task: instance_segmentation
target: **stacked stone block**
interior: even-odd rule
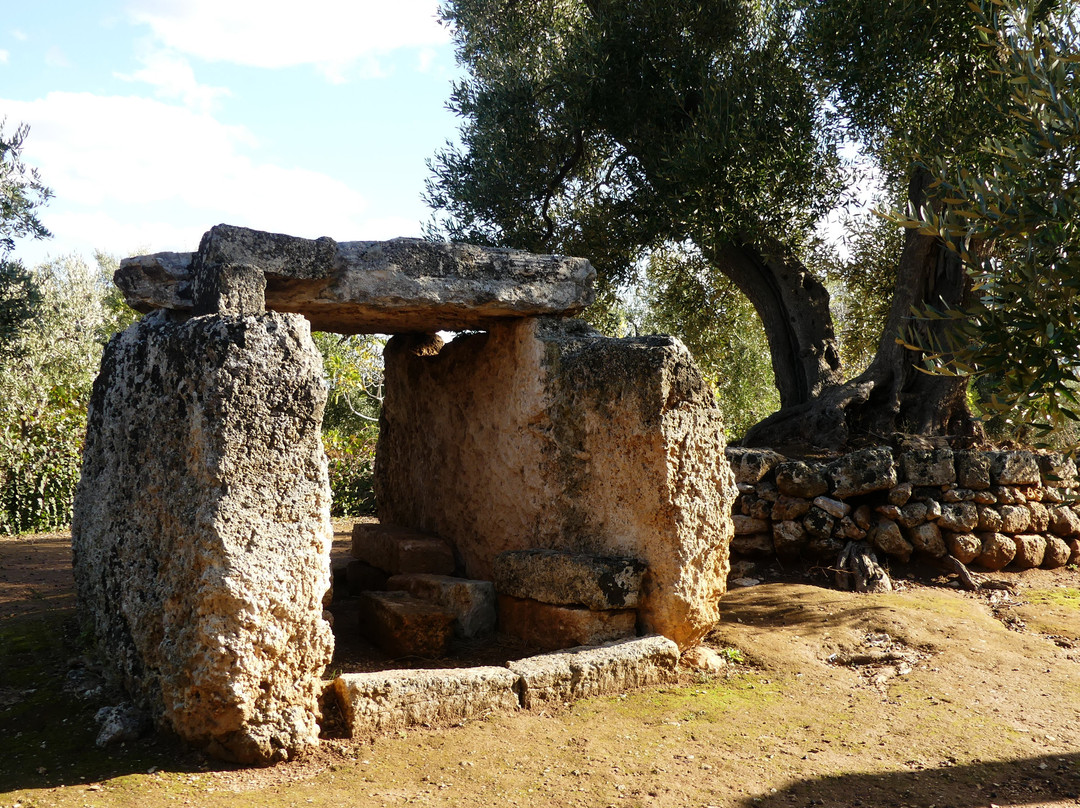
[[[733,555],[746,558],[833,559],[848,541],[866,541],[887,555],[905,562],[915,556],[943,557],[947,552],[966,564],[973,563],[987,569],[1057,567],[1080,561],[1080,510],[1076,464],[1061,453],[1022,451],[955,451],[948,448],[881,447],[860,450],[832,459],[790,460],[773,451],[732,447],[726,451],[740,492],[733,509],[734,535],[731,547]]]

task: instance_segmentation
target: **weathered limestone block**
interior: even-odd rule
[[[1056,506],[1049,510],[1050,520],[1049,528],[1057,536],[1068,538],[1080,535],[1080,518],[1073,509],[1065,506]]]
[[[937,521],[939,529],[962,533],[969,532],[975,529],[979,521],[977,508],[972,502],[959,502],[943,505],[941,515]]]
[[[772,534],[766,533],[755,534],[735,535],[730,542],[730,552],[737,555],[760,558],[773,556],[774,550]],[[773,525],[773,531],[777,527]]]
[[[125,259],[114,277],[130,306],[145,313],[159,307],[181,310],[196,309],[203,283],[251,283],[239,270],[250,270],[265,277],[265,306],[272,311],[303,313],[315,329],[343,333],[402,333],[485,328],[508,317],[574,313],[592,304],[595,272],[586,259],[535,255],[513,250],[403,239],[380,242],[336,242],[328,237],[312,240],[219,224],[204,235],[197,253],[162,253]]]
[[[1026,506],[1030,514],[1030,531],[1037,533],[1044,533],[1049,530],[1050,520],[1050,514],[1048,508],[1038,501],[1027,501]]]
[[[991,476],[990,472],[991,458],[988,453],[979,451],[963,451],[955,454],[954,458],[957,475],[957,482],[964,488],[975,490],[984,490],[991,487]]]
[[[496,625],[496,596],[494,584],[489,581],[479,581],[432,574],[407,574],[393,576],[386,583],[386,589],[405,591],[422,600],[430,602],[453,614],[455,618],[453,626],[456,635],[467,639],[492,633]]]
[[[832,533],[835,522],[834,518],[825,511],[815,506],[810,509],[807,515],[803,518],[802,523],[807,533],[816,538],[828,538]]]
[[[1031,451],[1003,451],[990,454],[991,464],[990,473],[993,483],[1000,486],[1019,485],[1037,485],[1041,483],[1041,473],[1039,468],[1038,457]]]
[[[807,543],[808,538],[805,527],[798,521],[788,520],[774,523],[772,527],[772,546],[777,556],[783,559],[792,559],[798,556]]]
[[[1059,452],[1049,452],[1038,455],[1037,458],[1043,485],[1052,488],[1067,488],[1075,486],[1077,479],[1077,466],[1073,459]]]
[[[780,463],[775,467],[776,479],[776,485],[781,493],[789,496],[810,499],[828,492],[829,488],[829,483],[824,470],[819,464],[813,464],[794,460]]]
[[[740,497],[741,503],[740,511],[742,515],[751,519],[760,520],[766,520],[771,519],[771,515],[774,503],[767,498],[751,495]]]
[[[1000,532],[1004,526],[1004,521],[998,509],[990,506],[978,506],[977,508],[979,519],[977,529],[982,532]]]
[[[1013,560],[1014,565],[1021,569],[1027,569],[1037,567],[1042,564],[1046,550],[1047,544],[1046,538],[1040,535],[1031,534],[1013,536],[1012,539],[1016,547],[1016,554]]]
[[[411,726],[446,727],[497,712],[507,712],[519,709],[519,699],[516,691],[519,676],[506,668],[496,667],[474,667],[470,668],[429,670],[398,670],[343,674],[334,679],[334,691],[351,737],[361,737]]]
[[[898,525],[891,520],[883,519],[871,528],[869,535],[871,543],[886,554],[897,558],[905,562],[909,560],[913,551],[913,545],[904,538]]]
[[[508,668],[520,676],[521,705],[528,710],[551,703],[566,703],[577,699],[603,695],[674,681],[680,652],[674,642],[664,637],[650,636],[610,644],[597,648],[585,648],[523,659],[508,663]]]
[[[356,523],[353,528],[352,541],[352,553],[353,557],[392,574],[424,573],[446,575],[454,572],[455,562],[452,548],[441,538],[394,526],[375,523]]]
[[[1047,569],[1059,568],[1065,566],[1069,561],[1071,554],[1071,549],[1067,543],[1062,539],[1055,536],[1046,536],[1046,547],[1041,566]]]
[[[495,558],[493,576],[495,589],[501,594],[557,605],[581,606],[592,610],[632,609],[638,606],[645,565],[631,558],[613,558],[538,549],[504,552]]]
[[[554,650],[603,643],[636,635],[637,613],[632,609],[610,610],[593,610],[582,607],[556,605],[499,594],[498,599],[498,626],[500,631],[543,650]]]
[[[363,592],[359,598],[360,632],[391,657],[415,656],[434,658],[445,656],[454,627],[455,614],[435,604],[422,601],[405,591],[388,591],[384,592]]]
[[[746,535],[764,532],[769,530],[770,526],[770,520],[763,518],[756,518],[739,514],[732,516],[734,535]]]
[[[911,482],[904,482],[889,490],[887,494],[887,503],[900,507],[905,506],[912,497],[914,488]]]
[[[1031,513],[1025,505],[1003,505],[998,509],[1002,519],[1001,532],[1015,534],[1022,533],[1030,527]]]
[[[810,510],[811,502],[806,499],[781,495],[772,506],[770,516],[772,522],[797,520],[804,516]],[[736,523],[736,533],[739,527]]]
[[[318,743],[320,675],[332,656],[333,637],[323,617],[323,598],[330,585],[330,491],[319,431],[326,396],[321,359],[302,316],[274,314],[244,317],[214,315],[183,320],[164,312],[151,314],[114,338],[106,349],[91,401],[83,468],[73,516],[73,558],[81,612],[91,624],[99,652],[112,675],[156,722],[218,757],[245,763],[271,763]]]
[[[898,479],[891,449],[887,447],[874,447],[850,453],[841,457],[829,464],[828,470],[833,486],[833,493],[837,498],[846,499],[864,494],[893,488],[897,485]]]
[[[949,552],[962,563],[966,564],[970,563],[979,557],[982,551],[982,541],[971,533],[949,533],[946,538],[946,542]]]
[[[937,448],[933,449],[909,449],[900,455],[901,477],[916,486],[938,486],[956,482],[956,472],[952,450],[947,448]]]
[[[818,496],[813,501],[814,506],[824,511],[836,519],[841,519],[846,516],[851,512],[851,506],[841,501],[822,496]]]
[[[935,558],[940,558],[946,554],[946,546],[937,522],[925,522],[910,529],[908,534],[912,545],[918,550]]]
[[[666,635],[688,647],[696,644],[718,619],[718,601],[726,586],[735,485],[724,454],[723,422],[708,387],[683,345],[669,336],[608,340],[579,323],[541,319],[495,325],[488,333],[460,336],[435,355],[417,356],[406,341],[395,336],[386,347],[385,395],[377,454],[375,488],[381,517],[388,522],[436,532],[454,545],[468,578],[490,579],[494,559],[500,552],[544,547],[573,553],[635,558],[649,566],[638,611],[646,630]]]
[[[751,484],[757,483],[767,476],[776,464],[784,460],[783,456],[776,452],[766,449],[757,449],[742,447],[727,447],[726,456],[729,462],[735,478],[738,483]]]
[[[926,521],[927,511],[928,510],[926,504],[921,502],[913,502],[905,505],[900,509],[900,515],[897,521],[904,527],[910,528]]]
[[[1011,563],[1016,554],[1016,545],[1012,537],[996,532],[979,534],[982,544],[981,553],[977,559],[977,563],[989,570],[999,570]]]

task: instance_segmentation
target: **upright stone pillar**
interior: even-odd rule
[[[302,315],[257,312],[260,290],[224,278],[219,313],[190,317],[163,311],[152,313],[109,342],[91,400],[83,470],[72,521],[74,566],[82,615],[91,623],[100,655],[130,696],[162,725],[219,758],[267,765],[318,743],[320,677],[332,654],[333,638],[321,604],[329,585],[330,492],[320,430],[326,395],[321,360]]]

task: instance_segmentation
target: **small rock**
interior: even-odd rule
[[[1042,564],[1047,548],[1047,541],[1045,537],[1033,534],[1013,535],[1013,541],[1016,547],[1016,554],[1013,560],[1014,565],[1021,569],[1027,569],[1037,567]]]
[[[939,518],[942,513],[942,504],[935,499],[928,499],[925,503],[927,508],[926,515],[926,519],[929,521],[933,521]]]
[[[970,532],[978,526],[978,515],[977,508],[973,503],[967,502],[946,503],[942,508],[942,513],[938,520],[939,529],[961,533]]]
[[[980,505],[994,505],[997,501],[997,497],[990,491],[982,490],[980,491],[975,491],[973,497],[973,501]]]
[[[780,495],[773,505],[771,513],[771,517],[773,521],[787,521],[799,519],[805,515],[810,509],[811,505],[810,501],[804,498]]]
[[[832,533],[835,522],[833,518],[825,511],[816,507],[812,507],[802,521],[802,523],[806,530],[811,536],[822,539],[828,538]]]
[[[919,502],[913,502],[902,507],[897,521],[904,527],[909,528],[913,527],[926,521],[927,507],[925,503]]]
[[[978,535],[982,542],[981,552],[976,561],[980,565],[989,570],[1001,570],[1012,561],[1016,554],[1016,546],[1010,537],[997,532],[991,532]]]
[[[906,482],[891,488],[887,495],[887,500],[889,504],[901,507],[905,505],[911,498],[913,491],[913,486],[910,482]]]
[[[858,527],[864,530],[869,530],[873,524],[874,518],[874,510],[868,505],[864,504],[857,507],[853,514],[853,518]]]
[[[1028,529],[1031,521],[1031,513],[1028,508],[1022,505],[1002,505],[999,509],[1002,519],[1001,532],[1015,534],[1022,533]]]
[[[963,564],[968,564],[976,560],[982,552],[982,543],[980,539],[971,533],[949,533],[946,542],[951,554]]]
[[[823,496],[818,496],[813,501],[813,505],[819,508],[831,516],[837,519],[841,519],[846,516],[851,512],[851,506],[839,500]]]
[[[731,587],[747,588],[759,585],[763,582],[759,579],[755,578],[744,577],[728,581]]]
[[[901,516],[901,509],[895,505],[889,504],[885,504],[877,507],[875,510],[887,519],[894,521],[899,520]]]
[[[912,545],[917,549],[935,558],[940,558],[946,554],[946,547],[938,524],[934,522],[926,522],[909,530],[909,537]]]
[[[1055,535],[1065,538],[1080,536],[1080,519],[1071,508],[1060,506],[1049,509],[1049,515],[1050,519],[1049,528]]]
[[[909,560],[913,549],[912,544],[905,540],[898,525],[891,520],[883,519],[869,532],[869,537],[872,544],[883,552],[905,562]]]
[[[734,515],[732,519],[734,527],[734,535],[739,536],[765,532],[769,530],[770,524],[768,520],[760,518],[755,518],[743,515]]]
[[[828,472],[833,484],[833,494],[840,499],[848,499],[854,496],[893,488],[898,484],[897,473],[890,447],[883,446],[864,449],[845,455],[829,464]]]
[[[120,705],[100,708],[95,715],[95,722],[101,726],[95,742],[100,749],[115,743],[137,740],[152,729],[152,722],[146,713],[129,703],[125,703]]]
[[[817,464],[811,464],[801,461],[787,461],[776,465],[776,483],[781,493],[791,496],[809,499],[828,492],[829,486],[824,470]]]
[[[772,533],[772,544],[776,555],[782,559],[793,559],[799,555],[807,543],[807,533],[801,521],[793,521],[789,520],[774,523]]]
[[[977,508],[979,519],[977,527],[980,532],[1000,532],[1004,523],[1000,512],[995,508],[988,506],[978,506]]]
[[[679,660],[679,664],[686,667],[711,673],[717,673],[724,669],[728,664],[727,660],[714,650],[705,646],[696,646],[683,652]]]
[[[1030,531],[1037,533],[1044,533],[1049,530],[1050,520],[1050,516],[1048,508],[1038,501],[1033,501],[1029,499],[1026,506],[1030,513]]]
[[[1047,569],[1059,568],[1065,566],[1069,561],[1071,554],[1071,547],[1063,540],[1055,536],[1046,536],[1046,548],[1041,566]]]
[[[867,531],[859,527],[850,516],[845,516],[840,520],[839,529],[840,534],[846,538],[854,540],[860,540],[865,539],[867,535]]]
[[[774,555],[773,536],[767,533],[744,535],[734,535],[730,543],[730,553],[753,558],[765,558]],[[775,532],[775,525],[772,526]]]

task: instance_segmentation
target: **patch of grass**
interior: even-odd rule
[[[1066,588],[1055,588],[1046,590],[1032,590],[1025,593],[1024,597],[1032,603],[1053,605],[1080,610],[1080,589]]]

